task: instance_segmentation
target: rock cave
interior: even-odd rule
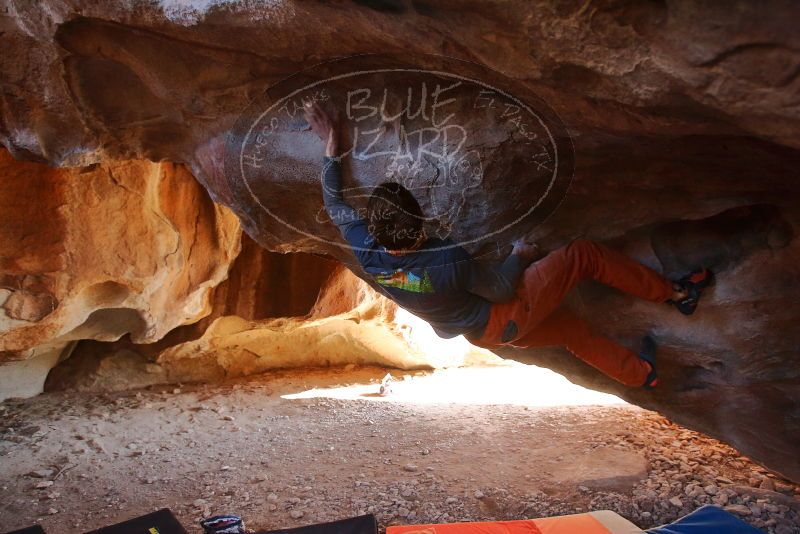
[[[235,512],[261,532],[373,513],[380,528],[476,521],[508,521],[610,510],[645,530],[674,520],[706,504],[720,508],[765,533],[800,533],[800,136],[800,6],[793,2],[619,1],[503,2],[396,0],[276,1],[210,0],[0,0],[0,179],[4,185],[0,200],[0,532],[40,524],[48,532],[86,532],[168,506],[190,532],[201,532],[199,518]],[[388,179],[407,186],[422,206],[425,232],[487,264],[508,257],[515,239],[537,243],[545,254],[581,238],[603,243],[673,280],[702,265],[716,278],[691,317],[588,280],[570,292],[563,305],[619,344],[633,348],[645,333],[657,341],[658,387],[627,387],[560,348],[478,347],[463,338],[441,339],[429,325],[393,302],[339,233],[322,201],[323,145],[303,116],[309,101],[333,115],[342,148],[343,197],[362,213],[375,186]]]

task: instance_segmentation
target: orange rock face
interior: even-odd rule
[[[224,279],[241,246],[238,220],[227,210],[214,204],[183,166],[167,163],[113,161],[81,169],[55,169],[39,164],[15,161],[7,151],[0,151],[0,179],[3,185],[0,214],[0,274],[4,315],[0,316],[0,353],[2,362],[28,359],[48,351],[61,351],[75,340],[88,339],[112,341],[129,332],[132,340],[141,343],[156,341],[174,328],[195,321],[210,313],[209,291]]]
[[[498,360],[496,356],[470,345],[463,339],[439,340],[429,325],[402,312],[396,305],[376,292],[365,282],[336,262],[307,254],[279,254],[267,252],[244,235],[242,252],[232,267],[229,278],[214,290],[212,313],[196,323],[177,328],[155,343],[133,344],[127,337],[113,343],[82,341],[68,359],[56,367],[48,376],[45,390],[120,390],[157,384],[197,381],[213,381],[281,368],[360,364],[379,365],[403,369],[452,366]]]

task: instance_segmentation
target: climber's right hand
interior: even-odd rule
[[[338,149],[338,139],[335,125],[333,121],[326,111],[316,102],[306,102],[304,106],[304,116],[310,127],[326,144],[326,156],[332,157],[337,155]]]

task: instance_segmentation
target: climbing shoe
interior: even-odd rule
[[[655,358],[656,352],[656,344],[654,340],[651,336],[645,336],[642,340],[639,355],[640,358],[649,364],[651,369],[642,386],[647,389],[652,389],[657,386],[658,381]]]
[[[714,274],[710,269],[702,268],[693,272],[674,282],[676,285],[686,292],[686,296],[682,299],[678,300],[669,300],[668,302],[674,305],[679,311],[685,315],[691,315],[697,307],[700,298],[704,290],[714,284]]]

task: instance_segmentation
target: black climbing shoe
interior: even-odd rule
[[[650,365],[651,369],[645,381],[642,385],[645,389],[652,389],[656,387],[658,383],[658,378],[657,374],[655,357],[656,355],[656,344],[654,340],[651,336],[646,336],[642,339],[641,348],[639,353],[639,357]]]
[[[694,271],[674,283],[686,292],[686,297],[678,301],[670,300],[668,302],[674,305],[679,311],[685,315],[691,315],[697,307],[700,298],[704,290],[714,284],[714,273],[709,269],[704,268]]]

